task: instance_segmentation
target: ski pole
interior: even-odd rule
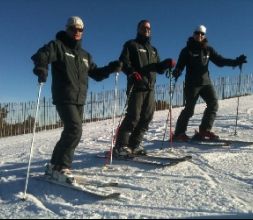
[[[170,136],[170,145],[169,145],[171,149],[172,145],[172,98],[173,94],[172,89],[172,75],[170,78],[170,111],[169,109],[170,115],[170,134],[169,132]],[[170,73],[171,75],[171,72]]]
[[[172,125],[172,108],[173,102],[172,104],[175,89],[175,85],[176,81],[175,81],[173,86],[172,84],[172,71],[170,68],[170,111],[169,109],[170,117],[170,145],[169,145],[171,149],[172,147],[173,140]]]
[[[34,122],[33,131],[33,135],[31,144],[29,160],[28,164],[26,180],[25,185],[24,194],[24,198],[23,196],[22,200],[26,200],[26,197],[28,185],[29,181],[30,169],[32,157],[34,144],[36,129],[36,123],[38,115],[39,108],[39,104],[40,100],[41,92],[43,84],[44,83],[40,83],[39,86],[39,90],[38,94],[36,110]]]
[[[170,120],[170,148],[172,144],[172,137],[173,139],[172,130],[172,103],[175,90],[176,83],[176,79],[173,85],[172,84],[172,69],[169,69],[166,74],[167,78],[171,79],[170,80],[169,85],[169,92],[170,98],[169,102],[170,102],[169,106],[169,110],[168,115],[166,121],[165,131],[163,136],[162,147],[161,147],[162,149],[164,144],[166,133],[167,133],[167,129],[169,120]]]
[[[240,91],[241,87],[242,73],[242,65],[240,65],[239,68],[240,69],[239,80],[237,95],[237,101],[236,116],[235,129],[234,136],[238,135],[237,134],[238,117],[239,111],[239,107]]]
[[[165,129],[163,137],[161,149],[163,149],[164,141],[165,143],[165,138],[167,131],[168,123],[169,119],[169,115],[170,113],[169,111],[167,117],[166,122]]]
[[[119,128],[123,118],[124,112],[125,112],[128,105],[129,100],[132,94],[134,86],[134,84],[133,84],[130,89],[128,94],[127,99],[125,103],[125,105],[122,111],[120,119],[118,124],[117,131],[118,129]]]
[[[109,161],[109,156],[111,161],[110,165],[111,164],[112,164],[113,153],[113,149],[115,146],[115,142],[117,138],[119,128],[121,124],[123,118],[124,112],[125,112],[128,105],[129,100],[132,94],[132,93],[134,86],[135,85],[132,85],[129,92],[123,109],[119,120],[118,125],[116,129],[114,129],[114,135],[112,139],[112,143],[109,154],[105,163],[105,166],[108,165]]]
[[[114,103],[113,118],[113,122],[112,133],[111,142],[110,157],[110,165],[112,164],[113,148],[114,148],[115,140],[115,119],[116,115],[117,103],[117,95],[118,91],[117,93],[118,85],[118,78],[119,74],[118,71],[115,75],[115,83],[114,98]]]

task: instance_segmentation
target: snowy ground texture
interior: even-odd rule
[[[112,124],[112,120],[103,121],[84,125],[82,139],[76,151],[73,167],[76,171],[90,180],[112,181],[119,183],[119,187],[112,187],[107,190],[123,193],[118,200],[100,200],[90,195],[38,180],[33,177],[30,180],[28,188],[28,200],[24,202],[20,199],[23,195],[27,166],[32,135],[27,135],[0,139],[0,218],[132,218],[253,218],[253,144],[243,143],[233,144],[229,147],[213,147],[197,146],[182,144],[173,146],[173,153],[169,154],[167,149],[159,152],[164,131],[168,111],[155,112],[155,117],[145,138],[144,144],[147,150],[155,150],[163,156],[192,155],[192,161],[184,162],[172,167],[158,168],[154,166],[122,161],[114,161],[111,169],[103,171],[104,160],[96,157],[97,154],[109,149]],[[232,99],[220,101],[220,109],[213,129],[221,138],[248,141],[253,141],[253,96],[241,97],[240,102],[238,126],[238,135],[234,137],[234,131],[237,99]],[[61,129],[36,134],[31,174],[44,172],[44,164],[50,159],[53,148],[60,136]],[[192,135],[200,123],[205,105],[201,104],[196,107],[195,114],[189,125],[188,134]],[[173,113],[173,126],[176,120],[182,108],[174,108]],[[168,147],[167,140],[163,147]]]

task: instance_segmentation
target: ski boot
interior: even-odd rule
[[[213,132],[205,130],[200,130],[199,132],[195,131],[195,135],[192,138],[192,140],[204,141],[207,140],[219,140],[219,136],[214,134]]]
[[[133,156],[143,156],[147,155],[147,151],[143,148],[145,147],[139,146],[135,148],[133,148],[132,153]]]
[[[125,146],[123,147],[115,147],[113,150],[113,154],[115,157],[116,158],[124,158],[131,157],[132,155],[132,151],[129,147]]]
[[[181,142],[186,142],[190,140],[189,136],[188,136],[184,133],[180,133],[182,134],[174,134],[172,138],[172,141]]]
[[[60,182],[71,184],[75,184],[76,182],[75,178],[74,177],[74,176],[69,168],[65,168],[60,166],[54,166],[52,176],[53,179]]]

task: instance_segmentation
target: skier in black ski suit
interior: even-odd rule
[[[88,86],[88,77],[94,78],[97,82],[109,77],[110,72],[111,73],[120,71],[121,65],[121,61],[116,61],[110,62],[108,66],[100,68],[93,62],[90,54],[81,47],[84,24],[80,17],[74,16],[68,19],[65,31],[61,31],[56,34],[56,39],[39,49],[32,57],[35,66],[33,71],[38,77],[39,83],[45,83],[48,75],[48,64],[51,64],[52,76],[52,90],[53,102],[56,106],[57,111],[64,125],[64,129],[60,139],[54,149],[51,160],[51,164],[48,164],[46,168],[46,174],[52,175],[55,179],[64,181],[73,177],[71,174],[71,167],[74,155],[74,152],[80,140],[82,133],[82,123],[84,108]]]
[[[155,103],[154,88],[156,80],[156,73],[162,73],[167,69],[173,67],[174,61],[171,59],[167,59],[161,62],[157,50],[150,44],[150,37],[151,31],[150,22],[146,20],[143,20],[139,22],[137,29],[137,35],[136,39],[130,40],[125,43],[120,58],[123,63],[123,71],[127,76],[128,82],[127,86],[128,104],[127,112],[125,117],[118,130],[115,147],[114,148],[114,156],[126,156],[136,154],[146,154],[145,150],[140,144],[145,133],[148,129],[149,124],[152,120],[155,108]]]
[[[184,87],[185,101],[185,106],[178,119],[176,126],[175,133],[173,137],[174,140],[185,141],[189,140],[189,138],[186,134],[187,127],[189,120],[193,115],[195,106],[198,99],[200,96],[207,104],[199,129],[193,137],[193,139],[217,139],[220,137],[212,132],[211,132],[218,108],[218,101],[215,90],[210,79],[208,67],[209,60],[220,67],[227,66],[233,66],[231,67],[239,66],[246,62],[246,55],[241,55],[235,59],[227,59],[218,54],[208,43],[206,36],[206,26],[200,25],[195,30],[192,37],[188,39],[186,47],[180,53],[176,67],[173,72],[173,75],[177,80],[186,66],[185,89]]]

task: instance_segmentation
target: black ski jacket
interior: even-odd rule
[[[209,60],[213,62],[216,65],[220,67],[227,66],[237,66],[236,60],[232,59],[228,59],[223,57],[216,52],[213,48],[207,45],[207,39],[200,43],[196,41],[191,36],[188,40],[187,45],[180,53],[177,64],[175,69],[181,74],[184,69],[186,65],[186,74],[185,81],[186,85],[192,86],[207,85],[211,84],[211,80],[209,74],[210,74],[208,68]]]
[[[39,49],[36,54],[33,55],[31,59],[34,61],[35,67],[44,68],[47,72],[48,64],[52,64],[51,66],[52,78],[52,88],[53,104],[61,104],[65,103],[70,104],[84,105],[85,103],[88,87],[88,76],[98,81],[102,80],[108,77],[111,70],[108,66],[101,68],[97,68],[97,65],[93,62],[90,54],[81,48],[81,41],[74,41],[70,38],[68,36],[65,31],[59,31],[56,36],[56,40],[50,42],[46,45]]]
[[[158,54],[157,49],[150,44],[149,40],[144,40],[138,35],[137,38],[132,40],[127,41],[124,45],[122,52],[119,59],[123,62],[123,71],[128,77],[128,90],[134,85],[134,90],[138,91],[142,91],[153,90],[156,80],[156,73],[160,71],[157,65],[160,61],[159,55]],[[143,80],[134,83],[134,79],[130,77],[133,72],[137,72],[141,74]]]

